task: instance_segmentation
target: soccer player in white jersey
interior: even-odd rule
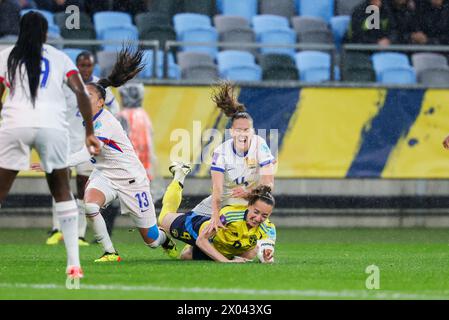
[[[119,198],[122,214],[129,214],[140,233],[146,245],[152,248],[162,246],[170,256],[177,257],[175,244],[157,225],[154,205],[150,193],[150,184],[146,171],[138,158],[126,133],[117,119],[105,108],[106,87],[119,87],[131,79],[142,70],[142,51],[134,51],[129,48],[124,48],[119,54],[115,65],[110,75],[105,79],[101,79],[96,83],[87,84],[92,109],[95,135],[101,142],[101,150],[99,155],[91,158],[95,168],[89,178],[84,197],[86,217],[92,225],[96,239],[104,247],[104,254],[95,262],[112,262],[121,260],[108,234],[105,222],[100,212],[100,208],[107,206],[114,200]],[[76,163],[78,157],[84,157],[87,151],[85,150],[74,155],[72,162]]]
[[[78,152],[84,148],[84,141],[85,131],[81,114],[80,114],[75,96],[68,86],[64,86],[64,90],[68,107],[67,120],[71,129],[69,134],[70,146],[70,154]],[[85,240],[85,236],[87,224],[84,209],[84,189],[90,175],[94,167],[90,160],[89,156],[85,162],[81,163],[74,168],[76,172],[76,180],[77,192],[76,199],[80,213],[79,218],[79,224],[78,233],[80,246],[87,246],[90,244]],[[96,82],[100,79],[92,74],[93,72],[95,63],[93,54],[88,51],[82,51],[76,58],[76,65],[82,78],[85,83]],[[46,241],[46,244],[51,245],[57,244],[63,239],[56,213],[54,198],[52,214],[53,218],[52,228]],[[111,90],[107,87],[105,104],[109,111],[115,116],[120,111],[120,107]]]
[[[234,206],[237,211],[248,205],[247,197],[254,188],[260,185],[266,185],[273,189],[274,179],[273,168],[274,158],[265,140],[261,137],[254,134],[253,121],[243,104],[239,103],[233,93],[233,86],[226,82],[221,84],[213,99],[217,106],[231,120],[231,133],[232,139],[227,140],[214,150],[211,168],[211,173],[213,189],[212,194],[195,207],[193,211],[199,214],[212,215],[211,222],[207,229],[218,231],[223,225],[219,218],[219,212],[223,206]]]
[[[8,87],[10,91],[3,106],[0,102],[2,120],[0,130],[0,203],[4,201],[19,171],[29,169],[30,148],[35,148],[39,154],[51,193],[56,202],[56,209],[62,231],[67,252],[67,273],[70,278],[81,278],[83,274],[79,259],[78,236],[78,212],[77,205],[70,190],[68,172],[68,130],[66,116],[67,108],[62,84],[67,83],[76,95],[79,107],[86,125],[85,133],[87,150],[95,156],[99,151],[99,142],[94,135],[91,112],[88,94],[76,67],[67,55],[56,49],[45,44],[48,27],[47,20],[38,12],[29,12],[21,18],[19,36],[15,45],[0,52],[0,101]]]

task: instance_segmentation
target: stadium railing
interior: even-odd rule
[[[167,78],[168,70],[168,57],[167,53],[176,48],[186,46],[208,46],[220,48],[234,48],[237,46],[243,49],[278,48],[293,48],[297,50],[309,50],[326,51],[331,53],[331,81],[316,83],[289,80],[283,81],[238,82],[238,84],[250,86],[263,87],[282,87],[286,88],[301,87],[330,87],[361,88],[411,88],[424,89],[428,88],[449,89],[449,83],[443,83],[440,85],[409,84],[405,85],[399,84],[383,84],[375,82],[370,83],[365,81],[365,83],[341,81],[335,81],[335,68],[338,64],[338,60],[343,61],[345,54],[349,51],[363,51],[367,52],[390,51],[409,53],[414,52],[430,52],[449,53],[449,46],[439,46],[431,45],[427,46],[417,45],[396,45],[384,46],[360,44],[344,44],[340,50],[333,44],[272,44],[217,42],[213,43],[167,41],[162,49],[159,41],[124,41],[134,45],[151,47],[155,53],[161,48],[164,52],[164,62],[163,79],[157,79],[157,54],[153,55],[153,78],[141,80],[146,84],[197,86],[200,85],[210,85],[211,82],[186,80],[175,80]],[[80,40],[52,39],[47,43],[57,46],[62,47],[66,45],[90,45],[99,46],[107,44],[122,44],[123,40]],[[0,39],[0,46],[15,44],[14,40],[4,40]]]

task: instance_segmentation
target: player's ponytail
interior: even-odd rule
[[[275,204],[275,200],[273,195],[272,194],[272,190],[270,186],[262,185],[260,185],[251,191],[249,195],[247,197],[248,203],[249,205],[253,205],[259,200],[260,200],[272,206],[276,205]]]
[[[16,76],[18,70],[20,80],[22,80],[24,75],[22,76],[21,67],[24,63],[27,73],[32,104],[34,105],[40,80],[41,70],[42,49],[46,39],[48,28],[48,23],[44,16],[37,12],[31,11],[23,16],[20,21],[20,30],[17,41],[8,58],[7,62],[8,76],[8,80],[10,84],[11,94],[14,94]]]
[[[243,104],[238,101],[234,94],[234,86],[229,82],[222,82],[214,92],[212,97],[212,101],[216,104],[217,108],[221,110],[226,116],[230,118],[233,123],[235,119],[240,119],[242,118],[250,120],[252,123],[252,118],[246,110],[246,108]]]
[[[122,47],[121,51],[117,55],[117,59],[115,64],[109,76],[105,78],[100,79],[97,83],[88,83],[96,88],[101,98],[104,99],[106,98],[106,88],[111,87],[119,87],[135,77],[136,75],[144,69],[145,65],[142,61],[144,52],[141,50],[134,50],[131,45],[127,45]]]

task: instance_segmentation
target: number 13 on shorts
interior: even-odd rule
[[[145,210],[149,208],[150,203],[149,198],[147,192],[143,192],[141,193],[137,193],[135,196],[136,199],[138,200],[140,209],[143,210]]]

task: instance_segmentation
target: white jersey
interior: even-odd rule
[[[124,187],[129,186],[131,184],[140,185],[143,183],[149,183],[145,169],[138,158],[130,141],[118,120],[108,110],[102,109],[93,118],[93,123],[95,136],[100,140],[101,146],[101,150],[99,155],[91,158],[91,160],[95,167],[93,174],[97,171],[100,171],[102,175],[110,180],[113,184]],[[72,155],[70,161],[69,165],[73,166],[85,160],[87,149],[83,147],[82,151]]]
[[[31,97],[26,69],[24,64],[22,64],[20,73],[17,69],[15,80],[13,94],[9,94],[5,102],[1,113],[2,119],[1,128],[21,128],[25,127],[42,128],[50,128],[63,130],[67,130],[67,105],[63,88],[68,78],[74,73],[78,73],[77,67],[66,54],[51,46],[44,44],[42,52],[42,68],[39,87],[38,88],[34,107],[31,101]],[[4,82],[9,88],[7,66],[7,60],[13,48],[12,46],[0,52],[0,82]]]
[[[67,119],[69,128],[70,149],[70,153],[74,153],[80,151],[84,147],[85,141],[85,128],[83,124],[83,119],[78,107],[76,96],[70,88],[66,84],[64,87],[64,91],[68,107]],[[119,105],[113,94],[111,89],[107,87],[106,92],[106,99],[105,104],[114,116],[120,111]],[[92,75],[92,79],[87,82],[98,82],[99,78]]]
[[[223,200],[221,205],[247,205],[247,201],[241,198],[231,198],[232,189],[241,186],[250,189],[258,185],[261,177],[260,172],[261,168],[272,163],[274,158],[265,140],[259,136],[254,135],[251,141],[250,149],[244,154],[238,154],[234,147],[233,139],[229,139],[215,149],[212,162],[211,170],[224,173]]]

